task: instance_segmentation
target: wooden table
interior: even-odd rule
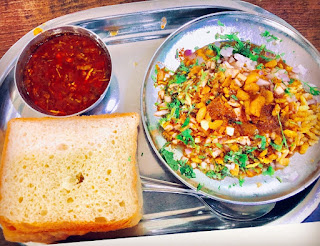
[[[0,56],[1,58],[11,46],[25,34],[37,26],[51,19],[74,12],[87,9],[101,6],[119,4],[132,2],[136,2],[139,0],[79,0],[75,1],[71,0],[1,0],[0,7]],[[294,27],[314,45],[320,51],[320,0],[248,0],[246,1],[259,6],[275,14],[286,21]],[[0,246],[5,245],[19,245],[17,244],[5,242],[2,235],[0,235]]]
[[[95,7],[139,1],[137,0],[76,0],[78,1],[67,0],[2,0],[0,6],[0,57],[20,38],[35,27],[51,19],[74,12]],[[275,14],[285,20],[299,31],[303,35],[320,51],[320,0],[248,0],[246,1],[257,5]]]

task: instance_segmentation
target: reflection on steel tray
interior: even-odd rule
[[[79,25],[87,28],[97,33],[107,44],[113,60],[114,74],[111,80],[109,90],[104,100],[89,113],[94,114],[135,111],[140,113],[140,89],[146,69],[153,54],[162,42],[164,38],[183,24],[195,18],[206,14],[224,11],[238,10],[262,14],[278,18],[253,5],[239,1],[202,1],[200,6],[198,1],[187,0],[179,1],[154,1],[105,7],[83,11],[58,18],[41,25],[44,30],[61,25]],[[259,218],[247,220],[235,220],[222,215],[216,211],[225,212],[223,204],[194,194],[183,185],[162,165],[147,142],[142,126],[140,124],[138,140],[138,157],[140,172],[143,177],[144,191],[144,215],[142,220],[136,227],[116,232],[102,233],[93,233],[80,237],[72,237],[67,241],[78,241],[133,236],[224,229],[264,225],[270,223],[277,224],[291,222],[301,222],[314,210],[319,203],[320,189],[319,181],[298,194],[281,202],[276,203],[274,208],[267,214]],[[23,117],[36,116],[24,105],[19,97],[13,82],[13,67],[19,52],[22,48],[33,36],[32,30],[16,43],[4,56],[0,61],[0,148],[3,141],[4,133],[8,120],[15,117]],[[169,187],[174,187],[174,192],[168,193]],[[240,215],[244,215],[247,211],[243,210]],[[280,20],[291,29],[292,27]]]

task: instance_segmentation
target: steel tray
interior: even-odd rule
[[[113,60],[114,73],[110,83],[110,87],[105,99],[89,114],[98,114],[116,112],[128,112],[133,111],[140,112],[140,91],[146,69],[154,52],[167,36],[183,24],[195,18],[206,14],[225,11],[235,10],[264,15],[277,19],[289,28],[294,28],[279,18],[256,6],[241,1],[221,0],[214,1],[204,0],[200,2],[195,0],[166,0],[143,2],[110,6],[91,9],[60,17],[47,22],[40,26],[43,30],[63,25],[77,25],[85,27],[97,33],[108,46]],[[192,193],[171,174],[166,169],[157,158],[147,140],[141,124],[140,123],[138,139],[138,162],[144,185],[144,212],[143,219],[136,227],[115,232],[101,233],[90,233],[84,236],[75,236],[68,238],[66,242],[74,242],[112,238],[200,231],[216,230],[288,223],[299,223],[306,219],[318,206],[320,199],[320,184],[319,180],[303,191],[292,197],[276,203],[270,212],[259,218],[248,220],[229,219],[216,212],[222,206],[219,202],[206,200]],[[12,118],[35,116],[22,102],[14,86],[13,79],[13,67],[19,53],[26,43],[33,38],[33,31],[30,31],[9,49],[0,61],[0,149],[2,149],[4,134],[8,120]]]

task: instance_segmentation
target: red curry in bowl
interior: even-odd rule
[[[28,104],[33,108],[45,114],[56,116],[62,116],[73,115],[85,111],[101,99],[106,91],[111,77],[111,59],[107,50],[95,39],[82,33],[78,32],[65,31],[52,34],[39,42],[30,47],[30,52],[27,58],[24,66],[21,66],[22,80],[17,84],[19,92]]]

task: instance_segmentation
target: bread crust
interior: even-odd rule
[[[6,240],[18,242],[29,242],[29,241],[45,243],[52,243],[56,241],[63,240],[72,235],[83,235],[89,232],[103,232],[110,231],[132,227],[138,224],[142,217],[142,194],[138,167],[136,159],[137,141],[134,142],[134,147],[131,152],[132,161],[136,164],[131,166],[134,169],[131,174],[134,174],[133,181],[133,189],[137,191],[138,199],[137,209],[129,218],[117,221],[96,222],[88,221],[82,221],[72,222],[68,221],[48,222],[27,223],[21,222],[14,222],[4,216],[0,216],[0,222],[3,228],[3,232]],[[7,132],[10,132],[12,124],[16,121],[37,121],[39,122],[48,120],[53,121],[57,120],[61,122],[65,121],[76,120],[111,118],[124,117],[133,117],[135,120],[136,128],[139,123],[139,115],[136,113],[115,113],[117,114],[105,115],[83,116],[77,116],[62,118],[51,118],[47,117],[41,118],[25,118],[13,119],[8,123]],[[4,142],[3,154],[1,159],[0,176],[3,177],[3,164],[6,159],[5,155],[9,140],[9,135],[6,134]],[[3,180],[0,177],[0,190],[1,190]],[[137,130],[133,137],[137,140]],[[0,195],[0,203],[1,201],[1,194]]]

